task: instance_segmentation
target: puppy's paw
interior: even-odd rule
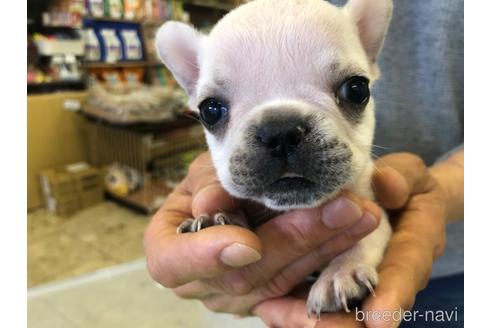
[[[343,266],[333,270],[331,267],[326,268],[312,287],[308,297],[307,304],[308,316],[315,315],[319,318],[321,313],[334,312],[344,309],[347,313],[352,308],[359,305],[366,297],[370,293],[375,297],[374,288],[377,284],[378,276],[375,268],[367,265],[353,264],[355,265]]]
[[[246,222],[241,215],[233,214],[220,213],[216,213],[213,217],[207,214],[203,214],[195,218],[189,218],[184,221],[177,229],[178,234],[190,232],[197,232],[205,228],[218,225],[236,225],[244,227],[248,227]]]

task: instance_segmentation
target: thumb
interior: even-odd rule
[[[176,287],[197,279],[211,278],[238,267],[257,261],[261,258],[262,248],[260,240],[252,231],[235,226],[217,226],[195,233],[176,234],[177,227],[188,218],[202,214],[220,211],[233,212],[236,208],[236,202],[221,187],[215,185],[216,178],[213,170],[209,170],[211,163],[209,155],[205,154],[199,157],[191,166],[189,174],[185,179],[168,197],[162,208],[155,214],[146,230],[144,238],[144,247],[147,258],[147,265],[150,273],[153,278],[167,287]]]
[[[375,169],[373,179],[374,190],[377,198],[380,205],[387,209],[398,209],[404,207],[410,196],[416,193],[424,192],[429,189],[430,185],[429,173],[425,164],[421,158],[411,153],[395,153],[381,157],[375,163]]]

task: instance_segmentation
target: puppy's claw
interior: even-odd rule
[[[188,218],[177,227],[177,234],[185,233],[187,232],[191,232],[191,228],[193,224],[194,220],[195,219],[189,218]]]
[[[203,220],[204,222],[204,218],[203,216],[199,216],[199,217],[195,219],[192,226],[192,230],[196,232],[200,231],[202,226]]]
[[[192,232],[197,232],[201,230],[203,228],[213,225],[213,223],[209,215],[203,214],[194,219],[193,218],[189,218],[187,219],[182,223],[180,225],[177,229],[177,234]]]
[[[364,282],[365,285],[373,297],[376,297],[376,292],[375,294],[374,288],[370,281],[366,279]]]
[[[362,271],[358,271],[355,276],[356,279],[359,283],[364,285],[374,298],[375,296],[376,298],[376,292],[375,294],[374,288],[377,282],[377,274],[373,275],[369,272],[365,272],[363,269]],[[376,278],[371,278],[373,276]]]
[[[316,282],[311,288],[307,302],[308,310],[312,313],[318,313],[335,312],[341,310],[348,312],[360,303],[366,296],[369,292],[374,293],[374,287],[377,283],[377,273],[374,267],[367,265],[353,265],[349,263],[338,267],[329,267],[323,272]]]
[[[214,221],[216,225],[226,225],[226,223],[227,217],[222,213],[217,213],[214,217]]]
[[[341,302],[344,310],[346,313],[350,313],[350,311],[347,304],[347,299],[345,294],[341,294],[343,295],[340,295]]]
[[[219,225],[236,225],[248,228],[248,226],[245,219],[240,215],[235,214],[217,213],[212,217],[207,214],[203,214],[194,219],[192,218],[186,219],[177,229],[177,234],[192,232],[197,232],[208,227]]]

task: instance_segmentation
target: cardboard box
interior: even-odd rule
[[[27,204],[29,210],[42,206],[45,201],[40,185],[39,173],[44,169],[62,164],[88,160],[88,146],[86,142],[84,128],[85,120],[83,116],[68,109],[67,103],[83,102],[87,97],[87,92],[56,92],[56,93],[28,95],[27,100],[27,151],[28,155],[27,168]]]
[[[61,216],[69,216],[82,209],[100,202],[104,200],[103,172],[100,169],[92,167],[85,163],[81,162],[68,165],[61,166],[41,171],[40,178],[42,191],[45,201],[45,205],[48,210]]]
[[[99,203],[103,201],[104,199],[104,191],[102,188],[99,188],[89,191],[82,192],[80,195],[80,202],[81,208],[85,208]]]
[[[61,169],[52,168],[54,169],[50,169],[42,171],[40,175],[40,181],[42,192],[45,197],[50,197],[58,199],[68,198],[76,196],[76,186],[72,177],[70,174]]]
[[[51,212],[63,217],[67,217],[73,215],[81,209],[79,197],[75,196],[62,199],[57,199],[53,197],[47,196],[46,199],[46,208]]]
[[[93,167],[91,167],[84,170],[77,172],[70,173],[74,181],[75,187],[78,192],[85,192],[103,188],[103,176],[101,170],[97,169]]]

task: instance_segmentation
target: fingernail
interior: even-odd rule
[[[246,265],[252,263],[256,262],[261,259],[261,255],[254,249],[245,245],[238,243],[233,243],[221,251],[220,257],[221,261],[225,264],[232,267],[241,267]]]
[[[362,214],[362,210],[353,202],[347,198],[341,197],[329,203],[323,208],[322,213],[322,220],[325,225],[332,229],[337,229],[348,225],[352,223],[361,218]]]
[[[358,236],[363,234],[375,228],[377,224],[376,219],[370,212],[366,212],[359,221],[354,226],[347,230],[347,233],[352,236]]]

